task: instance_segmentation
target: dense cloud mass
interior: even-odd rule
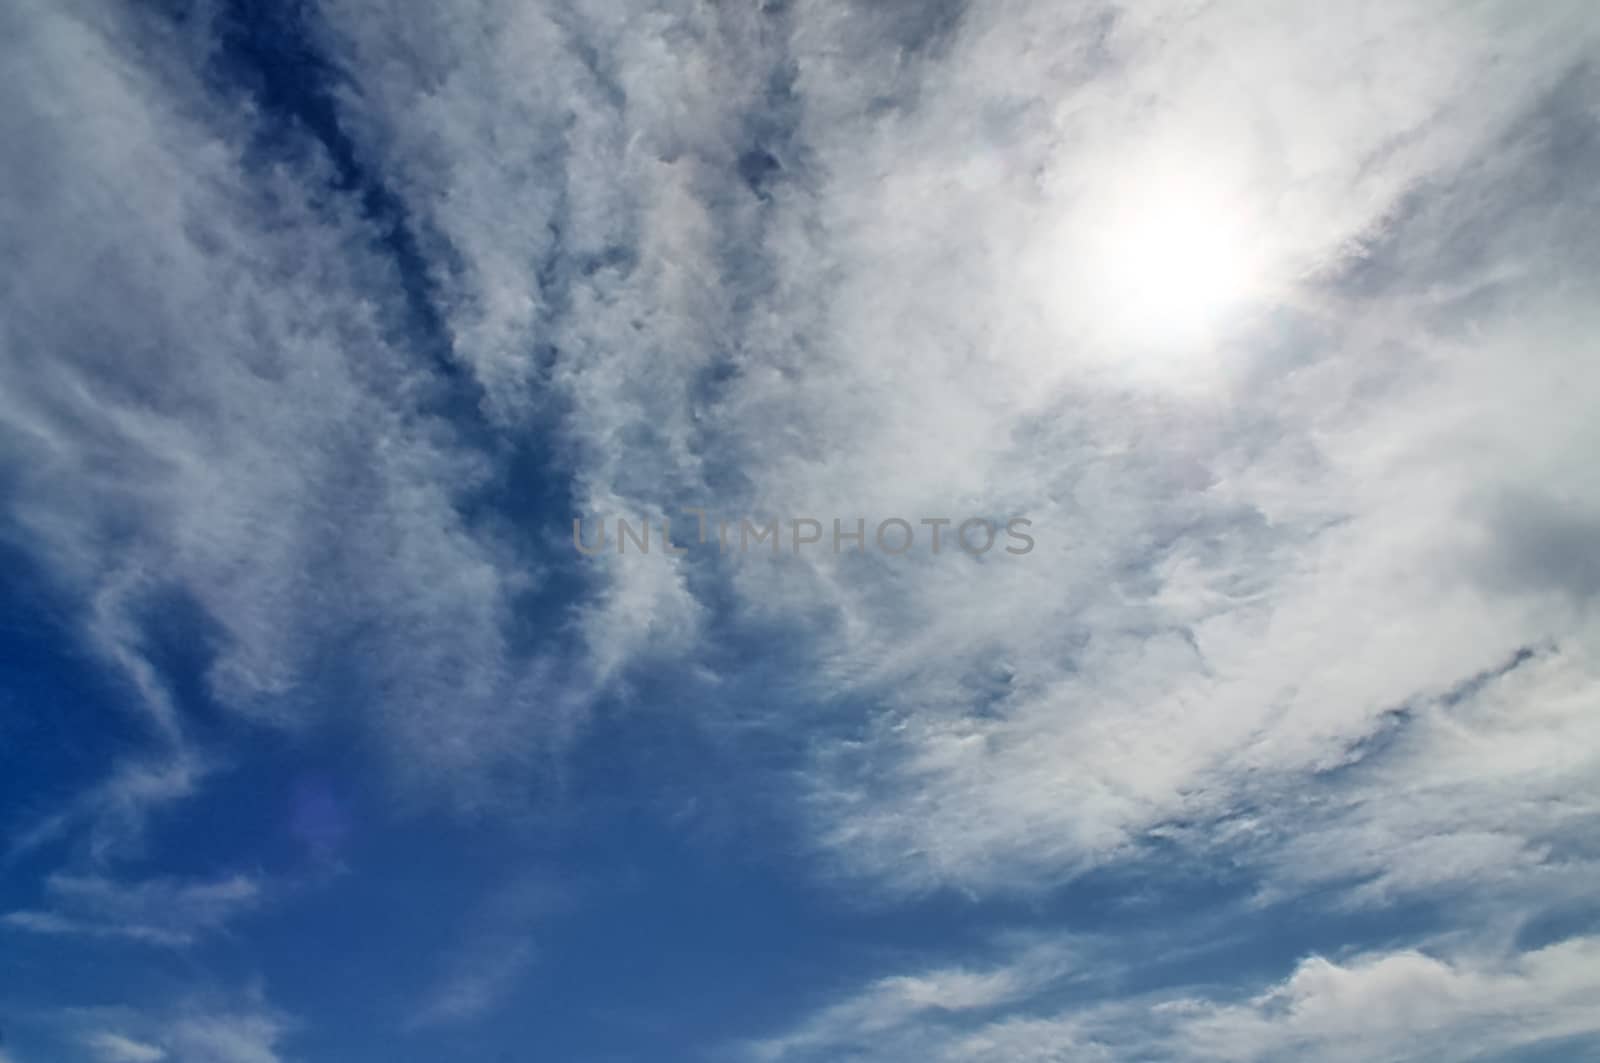
[[[531,1016],[625,1013],[640,1039],[589,1058],[1169,1060],[1577,1058],[1600,1043],[1594,879],[1600,859],[1600,526],[1599,313],[1600,17],[1582,0],[1325,4],[556,0],[16,2],[0,13],[0,555],[8,573],[0,759],[20,780],[0,793],[5,838],[0,950],[18,945],[15,1062],[403,1058],[357,1036],[364,1026],[522,1048]],[[698,515],[866,526],[863,549],[736,548],[700,530],[698,550],[575,551],[573,521],[630,521],[694,540]],[[664,979],[605,1002],[558,991],[633,953],[677,957],[705,1000],[758,977],[768,996],[719,1025],[665,1017]],[[750,971],[728,943],[636,938],[628,921],[571,914],[637,904],[646,913],[716,910],[795,964]],[[781,935],[790,903],[880,922],[884,947],[828,957]],[[1027,553],[926,548],[928,521],[1027,521]],[[125,957],[76,997],[57,989],[51,949]],[[307,989],[306,955],[350,965],[337,995]],[[329,930],[363,901],[407,931]],[[886,519],[918,529],[913,550],[871,548]],[[243,961],[268,936],[286,957]]]

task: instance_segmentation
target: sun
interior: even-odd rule
[[[1126,188],[1107,202],[1091,221],[1086,278],[1109,337],[1146,346],[1190,346],[1211,339],[1229,316],[1250,300],[1260,283],[1255,239],[1246,210],[1212,186],[1175,180]]]
[[[1029,380],[1030,394],[1048,395],[1074,377],[1162,390],[1207,391],[1227,386],[1248,363],[1250,329],[1284,299],[1285,238],[1273,220],[1278,217],[1249,168],[1228,157],[1203,161],[1200,153],[1150,150],[1098,163],[1088,172],[1065,171],[1019,214],[1022,253],[1013,266],[1024,310],[1019,320],[1038,331],[1017,344],[1020,377]]]

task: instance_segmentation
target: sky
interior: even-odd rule
[[[1600,347],[1600,15],[1588,0],[1349,0],[1345,2],[968,0],[9,0],[0,16],[0,1063],[1267,1063],[1600,1060]]]

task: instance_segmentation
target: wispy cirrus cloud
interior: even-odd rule
[[[1367,953],[1336,961],[1317,956],[1305,959],[1285,978],[1252,991],[1234,985],[1231,997],[1202,987],[1081,1001],[1063,1010],[1050,1004],[1050,981],[1023,977],[1005,966],[976,977],[985,985],[1007,985],[1007,994],[943,1005],[932,995],[919,1007],[902,1007],[884,988],[900,983],[921,984],[916,975],[878,983],[851,1000],[823,1011],[793,1035],[749,1046],[749,1058],[778,1061],[838,1058],[841,1053],[865,1060],[1075,1060],[1248,1061],[1284,1058],[1398,1061],[1448,1054],[1451,1059],[1503,1059],[1520,1050],[1553,1046],[1600,1031],[1587,1002],[1595,991],[1595,938],[1579,937],[1524,951],[1439,956],[1413,950]]]
[[[282,1011],[268,1004],[259,987],[227,992],[215,987],[162,1004],[143,1007],[122,1006],[65,1008],[47,1017],[48,1023],[69,1034],[71,1041],[104,1063],[276,1063],[290,1057],[283,1054],[283,1044],[301,1025]]]
[[[105,782],[19,837],[17,855],[86,829],[92,859],[124,855],[150,815],[201,792],[235,727],[358,735],[407,805],[502,813],[563,772],[544,770],[604,695],[743,752],[792,751],[739,802],[774,806],[806,839],[799,871],[880,906],[954,895],[993,905],[1048,902],[1090,875],[1176,861],[1164,899],[1197,867],[1244,896],[1222,938],[1300,904],[1327,918],[1429,908],[1407,931],[1352,950],[1288,943],[1270,975],[1093,997],[1052,962],[911,964],[762,1044],[767,1058],[1332,1058],[1338,1025],[1370,1012],[1360,1050],[1373,1059],[1517,1047],[1595,1031],[1578,1017],[1592,938],[1515,943],[1556,917],[1589,916],[1597,816],[1594,425],[1595,111],[1596,23],[1585,3],[1360,2],[1291,11],[1241,3],[772,3],[459,1],[407,13],[367,0],[285,6],[272,31],[304,54],[292,87],[239,43],[240,8],[200,1],[182,18],[29,0],[0,14],[11,157],[0,202],[0,473],[5,533],[73,609],[76,636],[122,677],[148,747],[113,757]],[[572,515],[660,517],[705,504],[734,514],[912,517],[1026,514],[1040,543],[1028,557],[578,557],[564,539]],[[57,875],[11,928],[188,944],[254,903],[215,884]],[[490,1019],[533,968],[537,919],[518,911],[470,925],[417,1004],[421,1027]],[[173,1058],[274,1059],[285,1027],[248,1012],[128,1034]],[[171,642],[200,657],[188,688],[161,652]],[[703,697],[661,695],[689,676]]]
[[[459,942],[441,959],[440,968],[404,1026],[414,1031],[456,1026],[482,1018],[507,1003],[539,961],[538,931],[541,924],[573,903],[567,891],[534,874],[515,877],[491,890],[479,908],[462,919]]]
[[[911,975],[893,975],[875,982],[853,997],[824,1009],[793,1031],[750,1047],[753,1058],[776,1061],[807,1058],[810,1054],[826,1055],[905,1036],[925,1021],[936,1026],[947,1020],[959,1021],[968,1016],[990,1015],[1028,999],[1059,963],[1041,963],[1040,958],[990,970],[942,969]]]
[[[166,1050],[151,1044],[147,1044],[115,1033],[104,1031],[85,1036],[84,1042],[97,1057],[107,1063],[157,1063],[167,1057]]]
[[[461,514],[467,497],[492,478],[492,462],[437,413],[449,386],[428,359],[396,345],[405,310],[393,293],[398,271],[354,202],[319,192],[335,177],[324,149],[302,132],[283,131],[282,161],[261,172],[251,154],[268,137],[242,99],[212,96],[203,65],[208,53],[147,15],[26,4],[6,14],[12,32],[29,45],[7,50],[6,64],[27,101],[6,118],[13,142],[23,145],[6,209],[8,281],[2,424],[11,501],[8,536],[41,560],[47,577],[82,604],[84,639],[124,672],[148,714],[153,739],[193,757],[182,712],[149,652],[152,622],[175,616],[201,628],[207,694],[247,721],[297,727],[313,722],[311,683],[356,672],[378,748],[418,747],[395,761],[431,778],[458,772],[465,800],[488,752],[528,748],[499,729],[555,736],[565,725],[559,696],[534,698],[537,663],[510,648],[511,606],[538,578],[538,564]],[[101,297],[82,302],[79,283],[95,285]],[[122,61],[124,43],[136,42],[136,60]]]
[[[16,910],[0,915],[0,924],[13,929],[41,934],[118,938],[176,948],[191,945],[203,934],[221,931],[230,920],[255,908],[262,901],[263,889],[259,881],[241,874],[208,882],[165,879],[124,882],[97,875],[80,876],[55,873],[44,884],[49,908]]]
[[[830,317],[830,349],[845,352],[822,374],[809,437],[836,443],[849,460],[798,460],[766,447],[756,426],[736,438],[768,506],[838,497],[896,512],[953,509],[949,485],[1035,519],[1043,546],[1022,565],[934,566],[916,572],[824,558],[797,600],[794,575],[746,565],[736,577],[750,602],[835,611],[818,694],[863,693],[891,706],[861,745],[818,743],[819,823],[842,859],[916,888],[946,883],[1008,889],[1119,858],[1162,822],[1221,814],[1264,772],[1292,780],[1342,760],[1394,710],[1551,640],[1582,658],[1587,623],[1560,591],[1490,583],[1481,552],[1527,550],[1475,519],[1489,499],[1540,477],[1570,498],[1571,465],[1535,466],[1520,441],[1535,415],[1550,433],[1536,463],[1584,452],[1593,433],[1582,410],[1597,381],[1573,366],[1589,330],[1582,306],[1546,295],[1563,265],[1533,261],[1531,240],[1582,215],[1579,203],[1525,204],[1516,224],[1481,228],[1478,203],[1519,196],[1544,161],[1541,139],[1508,123],[1564,124],[1567,72],[1592,42],[1577,26],[1565,52],[1546,49],[1563,18],[1520,26],[1509,40],[1444,8],[1331,21],[1314,54],[1295,47],[1299,17],[1259,19],[1216,5],[1149,24],[1120,12],[1098,38],[1065,15],[970,12],[942,65],[910,107],[868,124],[821,112],[815,138],[836,152],[820,200],[840,212],[837,243],[860,249]],[[1169,178],[1164,169],[1220,160],[1261,253],[1290,287],[1267,297],[1275,309],[1222,338],[1153,357],[1136,337],[1074,331],[1101,327],[1072,226],[1093,217],[1096,189]],[[1522,48],[1544,73],[1499,86],[1480,79],[1478,55]],[[1055,33],[1063,47],[1034,49],[1042,68],[985,82],[981,72]],[[989,131],[980,99],[1019,100],[1013,124]],[[1283,106],[1248,101],[1250,77],[1269,73]],[[1361,85],[1392,84],[1400,66],[1415,71],[1407,94],[1372,96]],[[1362,297],[1359,276],[1383,268],[1396,275],[1380,297]],[[758,372],[742,379],[754,410],[769,409]],[[964,165],[960,146],[987,131],[987,153]],[[1469,238],[1484,250],[1479,258],[1444,257]],[[954,428],[965,443],[929,451]],[[926,218],[964,218],[956,233]],[[1476,321],[1466,337],[1451,312]]]
[[[582,4],[560,15],[488,3],[397,26],[357,2],[331,7],[324,32],[351,75],[356,135],[403,174],[409,206],[457,256],[442,281],[456,349],[504,411],[558,400],[574,445],[577,511],[658,513],[710,495],[746,513],[1029,513],[1044,544],[1024,565],[879,565],[826,555],[782,565],[625,558],[591,566],[600,588],[581,615],[605,676],[636,659],[694,656],[693,633],[725,612],[799,627],[815,668],[800,700],[878,704],[863,744],[815,738],[815,829],[844,864],[904,887],[1042,885],[1127,854],[1150,829],[1237,811],[1262,774],[1286,781],[1344,760],[1397,710],[1538,644],[1576,652],[1584,623],[1559,588],[1507,583],[1543,533],[1512,533],[1495,498],[1539,479],[1568,492],[1571,466],[1540,467],[1551,453],[1583,453],[1594,379],[1569,373],[1586,334],[1582,306],[1548,293],[1569,259],[1540,261],[1534,250],[1584,213],[1576,199],[1521,196],[1557,129],[1572,126],[1593,34],[1575,6],[1525,18],[1506,5],[1469,13],[1447,4],[1263,15],[1230,4],[1059,12],[1031,5],[917,10],[803,3],[761,16],[642,4],[629,24]],[[1098,219],[1187,195],[1196,210],[1228,215],[1248,253],[1243,307],[1227,331],[1153,335],[1108,311],[1104,276],[1119,250],[1098,240]],[[1535,456],[1517,443],[1535,410],[1559,442]],[[775,729],[818,718],[786,704],[772,708]],[[528,181],[526,159],[549,160],[558,180]],[[694,48],[668,55],[651,42],[675,31]],[[505,342],[525,329],[549,337],[547,349]],[[508,82],[496,73],[518,63],[541,74]],[[1539,350],[1533,363],[1510,355],[1526,338]],[[1148,292],[1140,316],[1171,314]]]
[[[502,1003],[537,960],[537,949],[532,940],[499,937],[493,940],[480,940],[451,957],[449,968],[410,1023],[412,1028],[419,1029],[464,1023],[481,1018]]]
[[[186,1063],[213,1060],[219,1063],[276,1063],[283,1058],[278,1049],[279,1042],[290,1032],[291,1027],[281,1016],[264,1013],[222,1013],[187,1016],[179,1019],[170,1026],[166,1034],[172,1058]]]

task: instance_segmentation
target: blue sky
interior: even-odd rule
[[[350,1063],[436,1060],[799,1063],[1561,1060],[1600,1058],[1600,687],[1597,307],[1600,20],[1585,2],[1118,3],[571,0],[16,1],[0,15],[0,1062],[4,1063]],[[696,514],[781,529],[778,549],[695,543]],[[961,522],[1027,520],[1027,550],[952,546]],[[686,552],[616,550],[617,520],[671,530]],[[573,548],[576,519],[613,534],[597,556]],[[886,520],[914,533],[904,553],[873,541]],[[861,520],[864,547],[831,550],[828,535]]]

